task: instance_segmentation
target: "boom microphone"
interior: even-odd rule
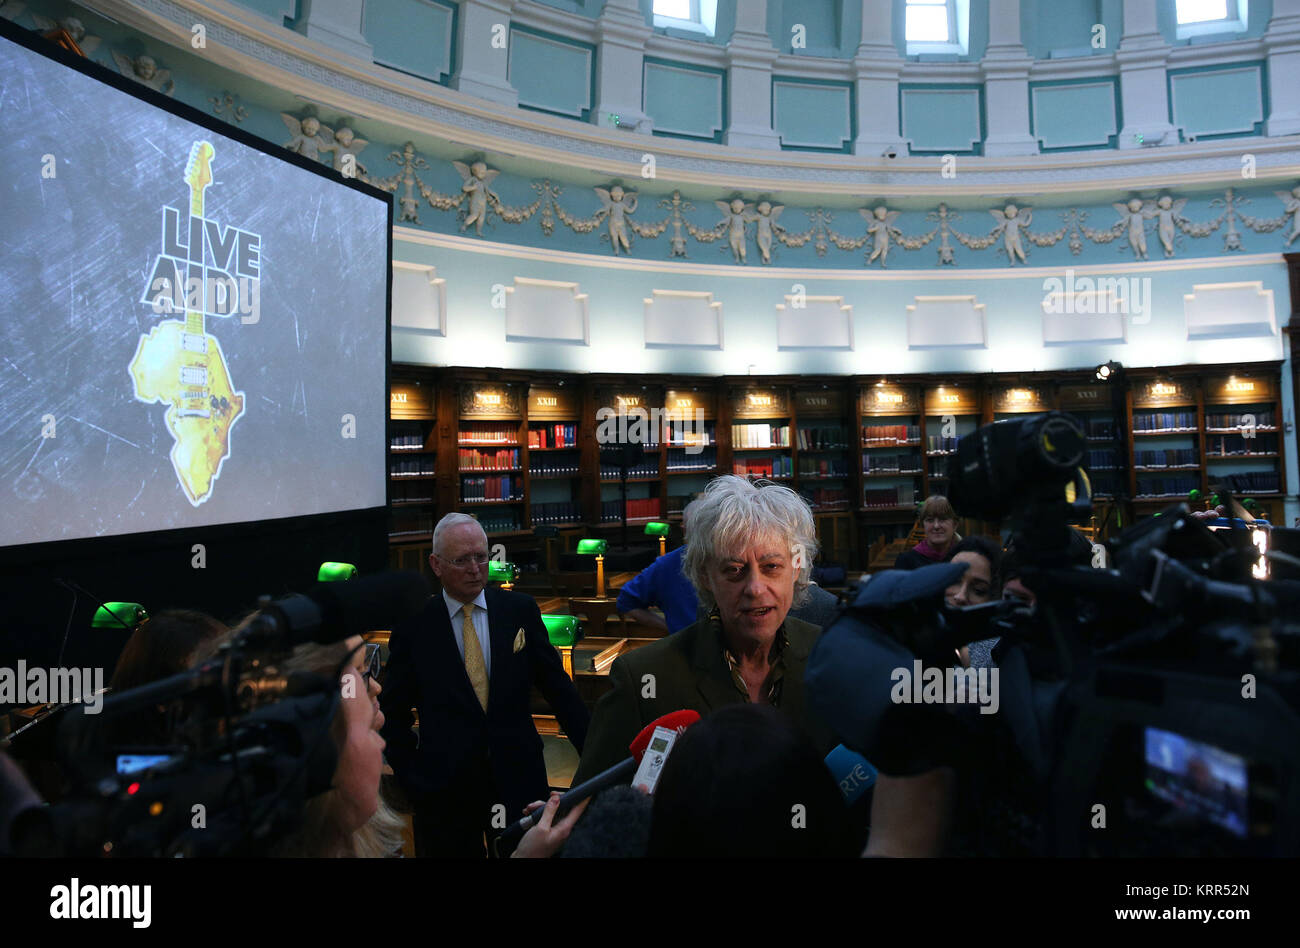
[[[566,792],[561,798],[555,816],[557,820],[575,805],[610,786],[627,782],[634,775],[656,729],[660,727],[671,730],[681,731],[700,720],[700,714],[692,710],[680,710],[662,716],[645,726],[629,746],[630,757],[625,760]],[[497,839],[496,843],[499,853],[503,845],[512,845],[540,819],[544,808],[539,808],[508,827]]]

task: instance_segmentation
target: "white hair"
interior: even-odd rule
[[[708,579],[708,571],[717,561],[742,549],[756,538],[775,535],[788,542],[793,563],[796,567],[793,604],[798,605],[805,597],[818,547],[814,522],[809,504],[790,488],[774,484],[758,487],[739,475],[723,475],[713,479],[693,505],[683,571],[694,586],[704,610],[711,611],[716,604]]]
[[[482,526],[476,518],[460,512],[453,512],[445,515],[436,525],[432,535],[432,552],[437,555],[441,547],[441,541],[445,532],[456,527],[466,524],[472,524],[482,530]],[[486,540],[486,531],[484,535]]]

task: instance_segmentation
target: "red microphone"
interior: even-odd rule
[[[662,716],[644,727],[629,746],[630,757],[563,794],[559,802],[555,817],[557,821],[575,805],[612,785],[628,782],[635,773],[648,747],[656,729],[660,727],[680,732],[700,720],[700,714],[692,710],[680,710]],[[498,852],[506,844],[514,843],[541,818],[544,807],[539,808],[510,826],[497,839]]]

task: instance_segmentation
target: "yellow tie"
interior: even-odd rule
[[[462,609],[463,617],[463,635],[465,666],[472,687],[485,713],[488,705],[488,683],[483,652],[472,619],[474,604],[464,604]]]

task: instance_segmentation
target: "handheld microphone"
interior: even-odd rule
[[[862,755],[849,749],[843,744],[839,744],[827,754],[825,762],[842,794],[847,806],[852,807],[874,784],[878,775],[876,768]]]
[[[644,727],[629,746],[630,757],[568,791],[561,797],[555,816],[557,820],[577,804],[610,786],[628,781],[636,771],[658,727],[680,732],[701,719],[699,713],[692,710],[680,710],[662,716]],[[544,808],[539,808],[508,827],[495,841],[499,852],[504,845],[513,844],[540,819]]]

